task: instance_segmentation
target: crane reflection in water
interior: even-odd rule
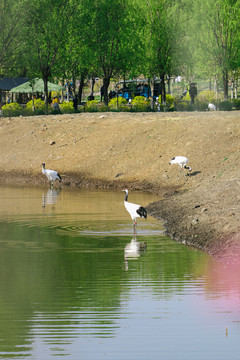
[[[126,270],[127,272],[128,268],[128,261],[130,260],[134,260],[138,259],[141,255],[145,253],[147,248],[147,243],[143,241],[141,242],[137,241],[136,233],[134,231],[133,237],[130,243],[127,244],[124,249],[125,271]]]
[[[57,203],[59,194],[60,194],[61,190],[61,188],[57,189],[50,188],[47,192],[42,194],[42,208],[45,209],[46,205],[50,205],[52,208]]]

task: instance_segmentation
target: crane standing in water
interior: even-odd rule
[[[54,170],[46,169],[45,168],[45,164],[44,162],[41,164],[42,168],[42,172],[47,178],[50,184],[50,187],[54,186],[53,185],[53,181],[59,180],[57,181],[62,182],[62,179],[58,172]]]
[[[125,191],[125,197],[124,204],[126,209],[130,215],[134,223],[133,222],[134,228],[134,233],[136,230],[137,220],[137,217],[144,217],[146,220],[147,216],[147,212],[145,208],[143,206],[136,204],[128,202],[128,189],[124,189],[123,191]]]

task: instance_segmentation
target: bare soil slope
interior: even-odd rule
[[[195,113],[101,113],[10,118],[0,118],[0,182],[25,183],[42,183],[47,181],[41,171],[40,165],[44,160],[47,168],[58,170],[63,177],[63,186],[120,187],[127,185],[133,189],[157,192],[161,200],[157,203],[148,205],[148,211],[155,216],[163,219],[169,235],[176,239],[199,247],[222,259],[230,261],[237,261],[240,247],[239,232],[240,197],[239,192],[240,140],[240,112],[217,112]],[[179,176],[178,166],[169,165],[169,160],[176,155],[188,156],[192,172],[191,176]]]

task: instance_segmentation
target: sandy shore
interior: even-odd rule
[[[148,212],[158,218],[164,220],[167,234],[177,240],[200,248],[221,260],[235,262],[240,259],[239,222],[240,207],[238,191],[239,183],[238,177],[240,161],[240,112],[217,112],[195,113],[99,113],[11,118],[0,118],[0,183],[30,183],[39,184],[47,181],[41,171],[40,165],[44,160],[47,168],[57,169],[63,178],[63,186],[70,186],[116,188],[127,186],[133,190],[152,191],[159,195],[159,202],[148,205]],[[179,176],[178,166],[169,165],[169,160],[176,155],[188,156],[192,171],[191,176]]]

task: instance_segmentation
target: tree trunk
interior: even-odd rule
[[[45,100],[44,98],[45,102],[45,113],[48,114],[48,77],[49,76],[45,75],[43,80],[44,82],[44,92]]]
[[[224,69],[226,70],[223,70],[223,83],[224,99],[227,100],[228,98],[228,70]]]
[[[91,94],[93,97],[94,89],[95,81],[95,77],[92,77],[91,86]]]
[[[108,89],[110,82],[110,77],[104,77],[103,82],[104,98],[104,103],[107,107],[108,105]]]
[[[34,87],[32,83],[32,106],[33,114],[35,112],[34,99],[34,94],[33,96],[34,91]]]
[[[237,80],[239,79],[235,79],[235,86],[234,90],[235,94],[235,99],[239,98],[238,97],[237,93],[237,89],[238,85],[237,86],[238,81]]]
[[[217,77],[215,77],[214,84],[214,90],[216,93],[216,98],[218,101],[219,97],[219,86]]]
[[[165,78],[164,74],[162,74],[160,75],[161,83],[161,104],[164,104],[165,106],[166,102],[166,93],[165,82]]]
[[[72,84],[73,94],[74,98],[76,95],[76,77],[74,73],[72,75],[72,82],[73,86]]]
[[[64,96],[63,89],[61,91],[61,96],[62,102],[64,100]],[[64,87],[64,83],[65,83],[63,78],[61,82],[62,87]]]
[[[169,75],[168,77],[168,81],[167,79],[168,83],[168,94],[171,94],[171,79]]]
[[[154,79],[150,80],[152,79],[148,78],[148,98],[151,93],[151,108],[153,111],[154,107]]]
[[[78,94],[79,103],[81,104],[82,100],[82,94],[84,85],[84,81],[85,77],[83,73],[82,72],[80,79],[80,83],[79,87]]]
[[[238,76],[235,71],[234,78],[235,82],[234,83],[234,96],[236,100],[238,96],[237,95],[238,80]]]
[[[231,82],[231,99],[233,99],[234,95],[234,78],[232,75]]]
[[[67,81],[66,91],[67,89],[67,102],[69,102],[69,85]]]

